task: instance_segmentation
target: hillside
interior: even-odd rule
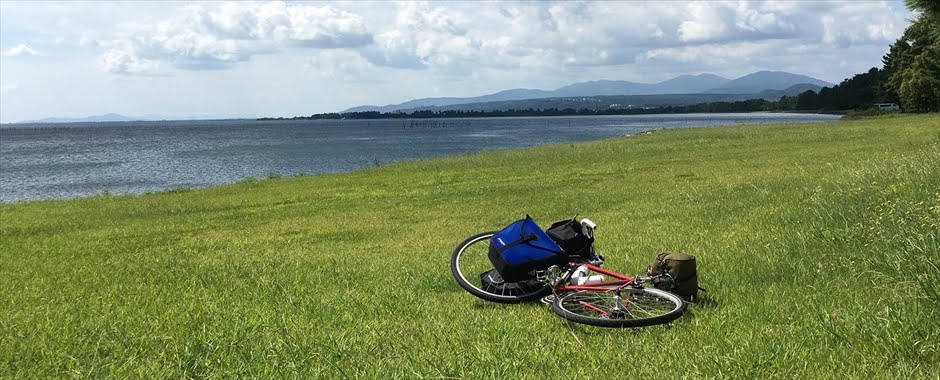
[[[803,83],[793,85],[782,90],[765,90],[756,94],[756,97],[769,100],[777,100],[783,96],[797,96],[806,91],[818,92],[823,88],[818,85]]]
[[[423,110],[438,111],[460,110],[467,111],[489,111],[514,109],[518,110],[531,109],[563,109],[568,108],[577,109],[602,110],[614,108],[619,109],[656,107],[679,106],[713,102],[729,102],[760,98],[772,101],[778,100],[782,96],[795,96],[808,89],[818,91],[819,87],[806,84],[792,86],[783,90],[767,90],[757,94],[709,94],[705,93],[693,94],[648,95],[606,96],[580,96],[518,100],[495,102],[457,104],[445,106],[426,106],[399,110],[405,113]]]
[[[71,118],[63,117],[53,117],[36,120],[19,121],[20,124],[31,123],[68,123],[91,122],[121,122],[145,120],[141,118],[130,117],[114,113],[109,113],[107,114],[90,116],[86,117]]]
[[[833,84],[807,76],[775,71],[759,71],[730,81],[722,85],[705,92],[712,93],[739,94],[754,94],[766,90],[781,90],[795,85],[806,84],[816,85],[820,87],[833,86]]]
[[[458,97],[425,98],[413,100],[398,104],[381,107],[375,106],[364,106],[352,107],[342,112],[366,112],[370,111],[389,112],[404,109],[411,109],[429,107],[439,107],[460,104],[494,102],[551,97],[554,92],[540,90],[526,89],[513,89],[501,91],[493,94],[483,96],[462,98]]]
[[[393,164],[351,173],[246,181],[226,186],[134,196],[100,196],[84,199],[0,205],[0,346],[0,378],[546,378],[577,374],[616,374],[640,378],[929,379],[940,373],[940,293],[940,193],[940,116],[933,114],[822,124],[740,126],[658,131],[641,136]],[[462,291],[447,271],[451,250],[468,235],[500,227],[529,213],[544,225],[579,212],[599,223],[597,247],[607,258],[606,266],[633,274],[644,270],[658,251],[684,251],[696,254],[705,296],[673,324],[634,330],[608,330],[566,323],[540,304],[507,306],[486,303]]]
[[[761,97],[761,91],[784,91],[795,85],[808,84],[816,86],[831,86],[832,84],[810,77],[782,72],[760,71],[732,80],[711,74],[683,75],[657,83],[640,83],[618,80],[600,80],[575,83],[554,90],[514,89],[476,97],[452,97],[416,99],[402,103],[383,106],[360,106],[347,109],[341,112],[362,112],[375,111],[384,113],[405,110],[446,108],[450,106],[537,99],[577,97],[652,95],[687,95],[703,93],[718,94],[755,95],[749,98]],[[668,102],[667,105],[688,105]],[[468,109],[464,107],[454,107],[451,109]],[[485,106],[490,109],[498,104]]]

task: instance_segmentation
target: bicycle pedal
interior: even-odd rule
[[[545,296],[540,299],[540,302],[546,305],[550,305],[550,304],[554,303],[556,298],[554,294],[550,294],[550,295]]]

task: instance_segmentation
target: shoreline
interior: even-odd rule
[[[114,190],[122,184],[117,182],[114,186],[104,186],[96,190],[68,196],[50,196],[26,197],[8,200],[0,200],[0,204],[14,204],[26,202],[37,202],[79,199],[100,196],[137,196],[170,192],[188,191],[230,185],[245,181],[257,181],[267,179],[301,177],[330,174],[352,173],[394,163],[446,158],[493,150],[493,147],[482,147],[477,150],[467,151],[457,151],[440,155],[428,155],[389,160],[375,156],[370,159],[344,170],[326,170],[322,171],[310,170],[285,171],[275,169],[242,177],[201,186],[193,186],[184,184],[128,191]],[[634,115],[622,116],[618,115],[606,117],[589,116],[537,117],[532,120],[562,120],[595,119],[605,120],[628,119],[683,120],[685,115],[693,118],[697,115],[705,115],[720,120],[722,115],[730,117],[739,117],[743,115],[750,115],[754,117],[738,124],[711,124],[686,127],[677,127],[681,129],[689,128],[693,129],[726,125],[764,125],[768,123],[779,124],[813,122],[831,122],[839,119],[813,120],[774,119],[774,113],[727,113],[723,114],[697,114],[667,115],[664,119],[651,115]],[[568,144],[573,141],[577,143],[606,140],[639,135],[645,132],[678,128],[674,127],[653,126],[655,127],[642,127],[640,131],[624,134],[605,136],[600,138],[585,140],[555,141],[503,148],[496,147],[495,150],[515,150],[536,147]],[[96,128],[77,125],[50,124],[37,127],[46,130],[53,130],[57,128]],[[238,119],[252,125],[265,125],[264,122]],[[497,138],[501,136],[497,133],[486,135],[490,138]],[[347,139],[361,141],[364,137],[356,136]],[[354,123],[368,123],[369,121],[353,120]],[[186,122],[178,122],[178,126],[187,126]],[[304,122],[294,121],[300,125],[306,124]],[[392,124],[403,120],[392,120]],[[762,124],[764,119],[761,115],[768,116]],[[211,178],[204,178],[202,180],[211,180]],[[486,122],[493,119],[485,118]],[[516,121],[521,118],[511,118]],[[75,186],[82,187],[80,183]],[[153,128],[158,128],[148,123]]]
[[[821,111],[817,112],[805,111],[745,111],[740,112],[699,112],[677,113],[658,113],[578,115],[508,116],[479,116],[457,117],[416,117],[400,118],[350,119],[332,118],[315,119],[300,117],[272,117],[250,118],[210,119],[180,119],[158,120],[108,121],[74,121],[52,122],[22,122],[0,123],[0,129],[73,127],[85,127],[98,125],[109,126],[121,126],[121,124],[153,125],[168,124],[197,123],[209,124],[213,123],[252,122],[280,122],[319,121],[326,122],[345,121],[349,122],[358,121],[389,121],[412,120],[475,120],[543,118],[597,118],[642,117],[700,115],[775,115],[779,114],[792,115],[844,115],[851,111]]]

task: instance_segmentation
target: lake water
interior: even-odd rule
[[[812,114],[685,114],[681,115],[642,115],[620,116],[387,120],[258,121],[252,120],[140,122],[18,125],[0,127],[0,202],[85,196],[107,191],[114,194],[141,193],[184,187],[203,187],[272,174],[324,173],[350,171],[380,163],[538,145],[593,140],[634,134],[653,129],[682,128],[749,123],[815,122],[836,120],[839,116]]]

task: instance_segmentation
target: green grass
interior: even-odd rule
[[[103,195],[79,200],[31,202],[0,206],[0,377],[261,378],[548,378],[599,377],[692,378],[936,378],[940,366],[940,116],[935,114],[804,125],[743,126],[659,131],[643,136],[390,164],[351,173],[244,181],[233,185],[132,196]],[[566,323],[542,305],[499,305],[483,302],[460,290],[447,269],[453,246],[471,234],[500,227],[530,212],[544,225],[578,212],[599,223],[598,244],[609,266],[632,274],[644,269],[658,251],[681,250],[696,253],[706,297],[672,325],[637,329],[604,329]]]

